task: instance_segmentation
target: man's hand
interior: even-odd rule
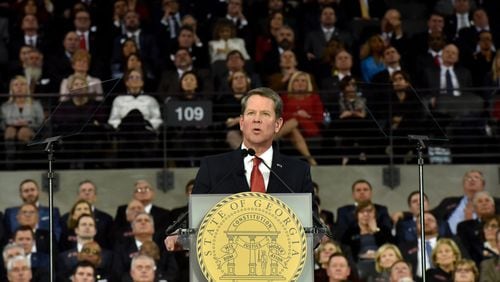
[[[165,241],[164,239],[164,244],[167,250],[168,251],[172,252],[179,251],[183,250],[183,246],[180,244],[179,239],[179,235],[175,234],[166,237]]]

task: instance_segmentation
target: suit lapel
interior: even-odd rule
[[[231,159],[230,164],[231,164],[228,168],[232,170],[232,178],[234,184],[232,188],[234,193],[245,192],[251,191],[245,175],[245,171],[242,154],[240,149],[236,149],[231,155]]]
[[[276,148],[274,148],[273,151],[273,158],[271,166],[270,166],[273,171],[282,179],[284,179],[283,172],[285,167],[284,166],[283,161],[281,157]],[[278,179],[273,173],[270,173],[269,181],[267,189],[267,193],[284,193],[289,192],[284,190],[283,189],[282,185],[283,186]]]

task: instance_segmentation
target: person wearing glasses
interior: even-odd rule
[[[145,212],[149,214],[153,217],[155,230],[159,233],[163,233],[167,226],[171,225],[170,211],[154,204],[153,203],[155,196],[155,190],[151,183],[144,179],[140,179],[135,182],[133,190],[132,198],[142,203],[144,207]],[[122,230],[128,229],[130,227],[130,223],[127,219],[126,213],[127,207],[126,203],[118,207],[115,218],[115,228]]]
[[[475,282],[479,281],[479,272],[477,267],[474,261],[467,259],[462,259],[456,263],[456,267],[453,276],[454,276],[453,281],[456,282]]]

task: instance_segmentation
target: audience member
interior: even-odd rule
[[[24,255],[30,260],[30,265],[33,277],[33,281],[48,281],[48,270],[50,263],[50,259],[49,254],[39,251],[37,249],[34,233],[30,226],[20,226],[16,231],[13,236],[13,242],[23,247],[24,251]]]
[[[93,264],[87,261],[82,261],[78,262],[70,278],[70,281],[75,282],[92,282],[96,281],[95,268]]]
[[[355,204],[348,204],[338,208],[337,211],[337,220],[336,225],[335,238],[339,239],[343,237],[343,234],[348,227],[356,224],[356,220],[355,211],[357,206],[362,202],[372,201],[373,191],[372,185],[366,180],[361,179],[354,182],[351,187],[352,193],[352,198]],[[383,226],[391,231],[392,226],[392,222],[390,216],[389,216],[387,207],[378,204],[374,204],[376,217],[378,226]]]
[[[87,214],[93,216],[92,211],[92,207],[90,203],[83,199],[78,199],[72,206],[66,218],[67,219],[62,226],[62,232],[61,237],[59,241],[59,251],[65,251],[74,248],[78,245],[78,237],[75,231],[79,219],[82,215]],[[93,228],[95,229],[95,219],[94,224]],[[95,234],[93,234],[92,239]]]
[[[306,60],[305,55],[298,45],[297,45],[295,33],[290,26],[284,25],[279,30],[276,34],[276,37],[273,45],[270,51],[266,55],[260,67],[261,73],[269,75],[280,71],[283,67],[281,63],[281,57],[285,51],[292,51],[296,57],[295,67],[298,65],[300,69],[309,70],[305,64]],[[271,87],[271,84],[267,85]]]
[[[288,83],[288,93],[281,95],[283,102],[283,115],[284,123],[276,138],[288,138],[300,154],[308,161],[310,165],[317,165],[316,160],[311,155],[306,141],[304,137],[317,137],[321,135],[320,130],[320,126],[323,120],[323,106],[320,98],[318,94],[313,92],[313,87],[311,79],[308,73],[298,71],[293,74]]]
[[[480,277],[479,281],[484,282],[490,281],[494,281],[499,278],[498,277],[498,270],[500,267],[500,257],[496,256],[489,259],[487,259],[481,262],[480,267]],[[496,245],[497,250],[500,250],[500,230],[497,230],[496,235],[495,233]]]
[[[7,277],[9,282],[31,282],[33,277],[30,264],[29,259],[23,256],[17,256],[10,259],[7,264]]]
[[[456,262],[456,267],[453,274],[453,282],[474,282],[479,281],[479,272],[477,267],[474,261],[468,259],[464,259]]]
[[[144,211],[145,213],[144,206],[140,200],[133,199],[127,204],[125,212],[126,220],[125,224],[121,224],[119,225],[115,223],[113,226],[113,238],[115,238],[115,243],[120,242],[129,237],[133,236],[132,232],[132,228],[131,224],[136,215]]]
[[[493,43],[493,39],[491,31],[486,31],[482,30],[475,38],[474,44],[474,50],[465,56],[464,65],[468,67],[471,71],[474,86],[478,86],[483,84],[484,79],[489,71],[490,71],[495,57],[496,47]],[[481,95],[483,99],[487,99],[490,97]]]
[[[102,249],[98,243],[94,241],[90,241],[83,244],[81,251],[77,253],[77,259],[76,268],[81,262],[85,261],[90,262],[95,269],[95,273],[96,281],[100,281],[104,280],[108,281],[112,281],[112,259],[113,253],[106,249]]]
[[[342,235],[341,240],[342,244],[350,246],[353,256],[359,267],[365,269],[365,266],[359,266],[362,264],[370,264],[373,266],[376,250],[385,243],[392,243],[393,239],[391,233],[391,229],[384,225],[379,225],[377,222],[377,214],[375,205],[369,201],[358,202],[354,214],[356,220],[354,224],[350,224]]]
[[[314,281],[327,281],[327,275],[328,263],[331,256],[336,253],[342,253],[341,245],[337,242],[332,240],[326,240],[328,241],[321,242],[318,247],[314,251],[314,260],[315,264],[314,277]]]
[[[42,52],[46,50],[47,44],[44,35],[40,33],[38,18],[34,15],[30,14],[25,14],[22,18],[19,32],[13,33],[12,39],[10,43],[10,53],[12,57],[16,56],[19,52],[19,49],[23,46],[30,46],[37,49],[41,50]]]
[[[327,274],[328,278],[328,282],[333,282],[348,281],[351,274],[351,269],[348,262],[347,258],[343,254],[335,253],[330,256],[328,263]]]
[[[444,16],[434,11],[429,14],[426,24],[427,29],[424,31],[416,33],[412,36],[411,41],[411,48],[410,46],[411,51],[410,55],[414,55],[423,53],[427,52],[428,48],[428,38],[430,34],[443,34],[444,26]]]
[[[148,256],[144,255],[140,255],[134,257],[131,262],[130,269],[130,275],[133,282],[154,282],[155,280],[156,267],[154,259]]]
[[[399,260],[394,263],[391,267],[390,272],[390,277],[389,281],[392,282],[410,282],[414,281],[412,273],[412,269],[411,264],[403,260]]]
[[[445,24],[444,31],[448,39],[454,40],[458,37],[459,33],[462,29],[467,28],[471,26],[472,15],[472,11],[470,3],[470,0],[457,0],[453,2],[453,13],[445,19]]]
[[[464,174],[462,182],[463,190],[463,196],[453,197],[445,197],[434,210],[437,218],[439,218],[448,221],[450,227],[453,234],[457,234],[457,226],[461,221],[477,218],[477,214],[474,212],[473,205],[473,199],[475,194],[480,191],[484,191],[486,183],[482,172],[476,169],[473,169],[468,171]],[[500,211],[499,199],[494,199],[495,203],[495,210]]]
[[[385,47],[391,46],[395,47],[398,52],[403,55],[406,56],[409,47],[408,43],[408,39],[404,31],[403,26],[403,22],[401,14],[397,9],[388,9],[381,20],[380,27],[381,25],[381,35],[385,43]]]
[[[385,47],[385,43],[380,35],[372,35],[360,48],[361,72],[364,81],[368,82],[372,81],[373,76],[377,73],[385,69],[385,65],[383,61]]]
[[[204,69],[209,67],[209,59],[208,52],[206,46],[202,44],[196,43],[196,37],[193,28],[185,25],[181,27],[179,31],[179,35],[176,42],[175,41],[171,50],[171,54],[175,54],[179,49],[184,49],[188,50],[191,55],[193,59],[193,64],[198,68],[202,68]]]
[[[266,78],[266,82],[269,87],[279,92],[287,90],[287,86],[292,75],[299,71],[297,67],[298,65],[296,55],[292,50],[285,50],[280,54],[279,61],[279,66],[280,70],[271,74]]]
[[[395,244],[386,243],[378,248],[375,254],[375,273],[369,276],[368,281],[374,281],[372,282],[381,281],[388,281],[390,277],[391,268],[394,263],[403,259],[403,258],[399,249]]]
[[[37,100],[33,99],[30,94],[26,78],[22,76],[16,76],[10,81],[9,100],[1,104],[1,111],[0,126],[3,130],[4,143],[7,161],[11,161],[15,159],[17,144],[25,145],[35,137],[35,133],[42,124],[44,117],[43,109],[41,103]]]
[[[24,204],[33,204],[38,211],[39,216],[35,222],[33,228],[37,227],[38,230],[42,229],[48,231],[49,229],[49,216],[50,212],[49,207],[41,205],[39,201],[40,188],[37,182],[32,179],[24,179],[19,185],[19,196]],[[5,212],[4,223],[6,231],[11,235],[16,230],[19,225],[17,218],[21,207],[18,206],[6,208]],[[60,238],[61,231],[59,211],[58,207],[54,207],[53,212],[53,226],[56,238]],[[34,215],[33,211],[25,214],[28,215]]]
[[[222,67],[221,63],[225,62],[228,54],[232,51],[236,50],[240,52],[245,60],[249,60],[250,57],[245,46],[245,43],[242,38],[236,37],[236,28],[230,20],[225,19],[221,19],[216,22],[214,27],[214,31],[213,38],[208,44],[209,47],[210,61],[212,65],[212,69],[216,69],[218,67]]]
[[[63,79],[74,73],[74,69],[72,67],[72,59],[73,55],[79,48],[79,38],[75,31],[70,31],[65,34],[62,44],[64,49],[54,52],[49,58],[46,63],[47,67],[48,74],[50,75],[51,83],[57,87],[54,88],[60,88],[60,85]]]
[[[153,217],[154,221],[154,229],[163,237],[163,231],[170,225],[171,221],[169,211],[165,209],[154,204],[153,203],[155,196],[155,189],[148,181],[144,179],[140,179],[135,182],[133,188],[132,192],[133,199],[137,200],[143,204],[145,212]],[[115,225],[118,227],[125,227],[129,226],[129,221],[126,220],[128,216],[126,213],[127,205],[122,205],[117,208],[117,211],[115,217]]]
[[[24,250],[23,246],[20,245],[15,243],[7,243],[9,244],[5,245],[2,251],[2,262],[0,266],[0,278],[3,281],[7,280],[7,264],[10,259],[14,257],[19,256],[25,257]]]
[[[494,200],[487,191],[480,191],[476,192],[472,200],[473,211],[477,217],[474,219],[464,220],[457,225],[457,235],[471,259],[479,265],[483,259],[484,245],[486,242],[482,231],[485,219],[494,216],[496,212]]]
[[[266,23],[266,26],[262,32],[257,35],[256,40],[254,61],[259,67],[266,56],[266,55],[272,48],[275,43],[275,38],[277,38],[277,34],[284,25],[285,17],[283,13],[279,11],[276,11],[269,13]],[[272,0],[268,2],[273,2]]]
[[[251,66],[247,66],[245,59],[240,51],[236,50],[231,50],[227,55],[225,62],[225,68],[223,72],[218,73],[213,70],[214,78],[214,88],[221,92],[218,97],[228,94],[227,92],[231,91],[230,83],[228,83],[230,76],[237,72],[237,71],[244,72],[247,74],[250,80],[251,87],[248,89],[251,89],[262,86],[262,84],[259,75],[250,70]]]
[[[456,268],[457,262],[462,259],[462,255],[456,243],[451,239],[446,238],[442,238],[437,241],[435,247],[432,252],[432,267],[426,271],[425,276],[426,274],[427,281],[452,281],[453,274]]]

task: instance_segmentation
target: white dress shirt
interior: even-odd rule
[[[147,120],[151,124],[154,129],[158,129],[163,121],[161,117],[160,108],[158,103],[156,99],[150,95],[142,94],[136,95],[128,94],[124,94],[119,96],[114,99],[108,123],[116,129],[119,127],[123,118],[126,117],[129,112],[135,109],[139,110],[142,114],[145,120]]]
[[[440,88],[443,89],[443,93],[447,92],[446,91],[446,71],[449,70],[451,75],[453,87],[455,89],[453,92],[453,96],[460,96],[461,92],[459,91],[460,85],[458,80],[454,71],[454,68],[452,67],[441,66],[440,71]]]

